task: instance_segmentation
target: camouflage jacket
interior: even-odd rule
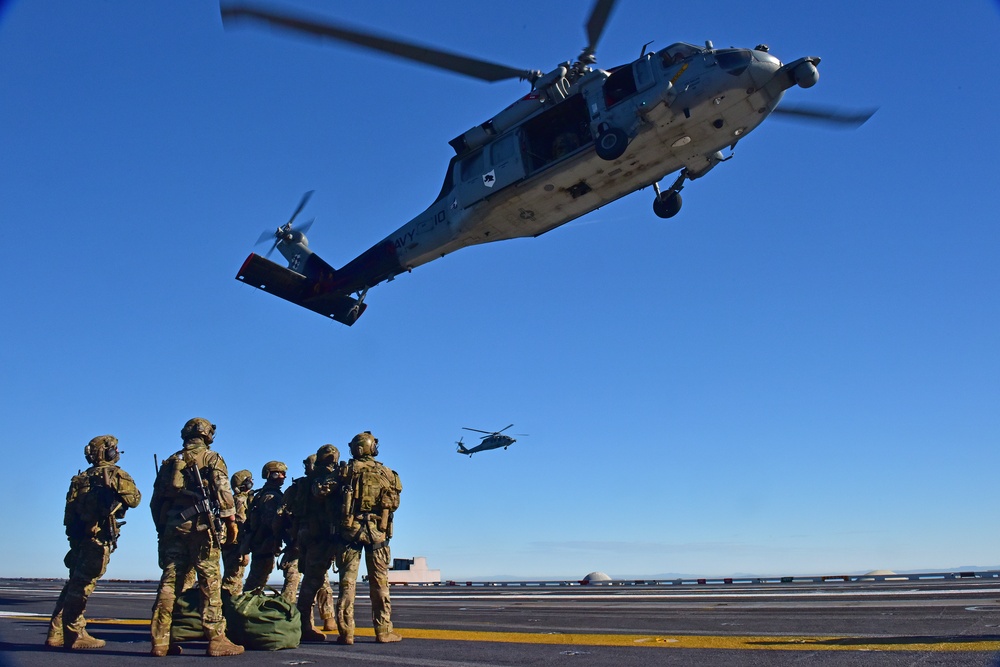
[[[283,494],[280,486],[268,481],[261,489],[255,492],[247,516],[245,538],[240,540],[241,552],[245,554],[262,552],[276,554],[281,551],[283,540],[283,518],[281,511],[283,500]]]
[[[163,461],[157,475],[150,507],[157,530],[160,534],[166,529],[174,529],[182,533],[207,529],[209,518],[206,513],[190,516],[192,508],[201,501],[204,492],[213,506],[218,508],[218,517],[223,518],[233,517],[236,513],[234,497],[230,486],[228,469],[221,455],[208,447],[201,438],[194,438],[184,443],[184,448]],[[197,468],[204,485],[204,491],[197,488],[197,476],[193,471]]]
[[[118,520],[123,518],[127,509],[137,507],[142,497],[130,475],[116,465],[102,462],[73,477],[67,495],[64,516],[64,526],[69,540],[93,538],[104,544],[113,544],[118,536]]]
[[[343,512],[343,501],[340,492],[344,479],[345,464],[332,469],[319,469],[313,479],[310,491],[310,525],[314,532],[316,540],[331,540],[338,532]]]
[[[399,506],[402,487],[398,474],[370,456],[350,459],[342,480],[343,515],[340,534],[344,541],[367,544],[379,544],[388,540],[392,535],[393,514]]]
[[[310,490],[313,477],[308,475],[294,479],[288,488],[284,491],[281,510],[280,510],[287,533],[290,544],[296,544],[302,539],[309,539],[310,529]]]

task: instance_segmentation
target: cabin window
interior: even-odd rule
[[[629,96],[635,93],[637,89],[636,82],[632,66],[622,66],[614,71],[604,83],[604,89],[606,106],[610,107],[620,102]]]
[[[481,149],[461,162],[460,177],[463,182],[481,177],[484,171],[484,155]]]
[[[514,156],[518,146],[516,134],[511,133],[494,142],[491,147],[491,163],[495,166],[505,162]]]

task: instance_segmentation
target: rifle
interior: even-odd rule
[[[116,515],[122,507],[122,503],[120,502],[113,506],[107,517],[108,527],[110,538],[110,552],[113,553],[117,548],[117,544],[121,526],[125,525],[126,521],[118,519]]]
[[[201,500],[193,506],[199,514],[207,514],[209,527],[211,531],[213,542],[220,549],[223,543],[220,538],[221,520],[218,514],[219,510],[218,506],[210,496],[208,490],[205,486],[198,466],[196,462],[192,462],[197,483],[198,488],[200,492]]]

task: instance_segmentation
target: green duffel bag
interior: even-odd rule
[[[197,585],[181,593],[175,600],[171,626],[171,643],[201,640],[205,638],[201,614],[201,592]]]
[[[241,593],[223,607],[227,624],[227,636],[235,643],[254,650],[275,650],[298,647],[301,639],[301,627],[300,614],[296,607],[277,594],[269,595],[260,590]]]

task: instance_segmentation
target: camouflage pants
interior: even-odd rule
[[[222,549],[223,577],[221,586],[231,597],[235,597],[243,592],[243,578],[245,570],[245,566],[243,562],[243,556],[240,554],[238,545],[224,545]]]
[[[244,591],[250,591],[265,587],[272,572],[275,566],[275,557],[273,553],[266,551],[252,552],[249,574],[243,587]]]
[[[212,537],[207,531],[182,534],[174,532],[161,536],[161,555],[163,571],[153,609],[151,624],[152,643],[154,647],[169,645],[173,611],[176,598],[182,591],[192,569],[196,572],[202,598],[202,622],[207,640],[225,637],[226,623],[222,612],[221,589],[221,577],[219,565],[220,551],[212,544]]]
[[[298,562],[303,578],[301,591],[296,605],[304,621],[311,621],[313,617],[312,610],[314,605],[319,608],[320,618],[324,621],[334,617],[333,597],[329,579],[329,570],[333,563],[334,557],[334,547],[328,543],[317,542],[301,546],[301,553]]]
[[[63,561],[69,569],[69,577],[60,594],[50,622],[49,638],[57,642],[64,637],[64,631],[80,634],[86,628],[86,621],[84,617],[85,606],[99,579],[104,575],[110,556],[110,547],[94,539],[71,540],[71,548]]]
[[[283,573],[283,584],[280,595],[284,599],[291,604],[295,605],[297,601],[299,584],[301,580],[301,576],[299,568],[299,557],[287,558],[283,556],[278,563],[278,567]]]
[[[369,582],[369,592],[371,601],[373,626],[377,635],[392,633],[391,608],[388,579],[388,571],[391,560],[389,545],[384,543],[383,547],[373,550],[369,544],[363,547]],[[339,573],[339,591],[336,607],[336,614],[338,629],[341,635],[353,636],[355,627],[354,618],[354,603],[356,591],[356,583],[359,571],[362,552],[362,545],[354,544],[338,549],[336,563]]]

